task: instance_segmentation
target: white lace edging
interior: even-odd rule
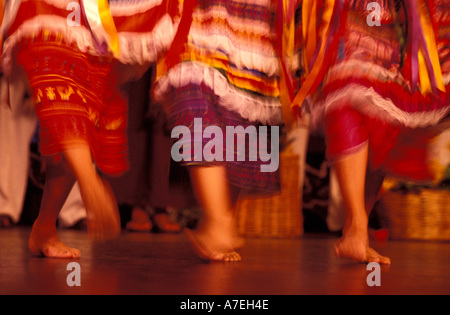
[[[110,1],[109,3],[111,14],[114,16],[131,16],[135,14],[142,13],[162,4],[163,0],[146,0],[142,1]]]
[[[3,66],[6,73],[12,72],[13,55],[12,57],[14,47],[24,38],[36,35],[43,30],[49,30],[63,35],[66,42],[70,44],[76,44],[80,51],[91,55],[98,56],[99,52],[95,49],[95,45],[90,31],[86,28],[81,26],[69,26],[65,18],[53,15],[40,15],[26,21],[11,35],[5,41],[3,55]],[[178,27],[177,23],[172,21],[169,15],[163,16],[151,32],[143,33],[129,33],[123,32],[119,33],[120,47],[120,53],[118,60],[126,64],[143,64],[156,61],[170,46],[172,42]]]
[[[351,59],[339,63],[330,68],[326,77],[325,85],[333,81],[340,79],[347,79],[348,77],[355,78],[372,78],[383,81],[395,82],[402,86],[409,87],[409,84],[405,80],[399,71],[395,69],[387,69],[384,67],[376,64],[372,62],[368,62],[356,59]]]
[[[228,12],[227,8],[220,6],[210,6],[207,11],[200,10],[194,11],[193,16],[193,20],[194,24],[201,24],[213,18],[221,20],[226,21],[226,26],[236,32],[250,33],[259,36],[271,37],[273,34],[273,30],[270,24],[269,20],[265,21],[261,20],[252,20],[244,16],[239,16],[231,14]],[[220,26],[220,23],[218,26],[216,23],[216,27]]]
[[[154,62],[166,51],[170,48],[178,28],[179,22],[174,20],[166,13],[158,22],[151,32],[138,33],[130,32],[119,32],[120,53],[116,58],[123,63],[130,64],[142,64],[150,62]]]
[[[60,9],[66,9],[69,3],[74,2],[75,1],[69,0],[41,0],[41,1]],[[35,0],[21,0],[22,3],[24,3],[32,1],[37,1]]]
[[[278,98],[274,98],[255,95],[238,89],[230,84],[226,78],[217,70],[206,65],[196,62],[184,62],[171,69],[166,75],[162,77],[156,82],[154,90],[154,97],[157,102],[163,104],[168,92],[173,88],[180,88],[192,84],[199,85],[203,83],[217,95],[219,105],[230,111],[238,113],[241,117],[252,122],[258,122],[269,125],[279,125],[283,123],[282,111],[280,102]]]
[[[444,117],[450,112],[450,107],[448,107],[437,110],[415,113],[411,113],[403,111],[397,107],[390,99],[384,98],[376,92],[373,88],[369,88],[356,84],[350,84],[345,87],[334,92],[328,95],[326,99],[313,105],[311,110],[314,122],[314,124],[319,124],[322,119],[325,112],[334,108],[341,106],[343,99],[347,104],[351,103],[355,109],[371,117],[378,117],[394,123],[399,123],[405,127],[416,128],[421,128],[438,125]]]
[[[161,4],[164,0],[145,0],[141,1],[110,1],[109,4],[110,10],[112,15],[123,16],[129,16],[135,14],[144,12],[149,10]],[[68,5],[75,1],[71,0],[39,0],[60,9],[66,9]],[[37,0],[22,0],[23,3]]]
[[[225,30],[217,31],[213,33],[209,30],[204,30],[193,26],[190,31],[190,41],[193,45],[211,52],[224,52],[231,63],[242,69],[244,68],[259,71],[269,76],[274,76],[280,74],[280,67],[278,57],[272,45],[267,46],[262,46],[261,42],[257,39],[253,41],[251,38],[243,39],[237,39],[233,33]]]
[[[93,39],[89,30],[81,26],[77,27],[69,26],[65,18],[53,15],[39,15],[23,23],[14,33],[7,37],[4,43],[3,58],[3,66],[6,73],[10,73],[13,65],[13,49],[23,38],[34,36],[44,30],[50,30],[56,33],[63,34],[65,41],[69,43],[75,43],[79,48],[81,52],[93,55],[98,55],[98,53],[94,47]]]

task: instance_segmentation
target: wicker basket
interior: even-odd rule
[[[389,191],[382,196],[380,203],[379,212],[381,223],[389,229],[390,238],[394,240],[419,240],[450,241],[450,191],[427,189],[421,189],[420,192],[413,192],[405,193],[394,191]]]
[[[239,234],[249,237],[259,237],[276,238],[297,237],[303,235],[303,221],[302,212],[300,180],[298,175],[300,170],[300,161],[299,156],[288,151],[280,153],[280,168],[281,192],[275,195],[267,196],[242,196],[238,201],[236,211],[236,227]]]

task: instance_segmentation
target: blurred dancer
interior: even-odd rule
[[[138,65],[129,73],[135,75],[140,66],[156,60],[170,44],[176,29],[176,23],[173,18],[178,14],[178,3],[139,1],[111,1],[111,8],[107,1],[93,1],[33,0],[29,1],[7,1],[5,8],[5,17],[2,29],[5,40],[3,47],[3,67],[7,76],[23,69],[27,74],[40,124],[40,148],[46,164],[47,174],[40,212],[34,224],[29,241],[29,248],[33,254],[54,257],[80,257],[80,251],[64,244],[58,238],[55,225],[57,217],[75,181],[79,182],[81,195],[87,209],[89,234],[95,239],[103,240],[115,237],[120,231],[120,223],[116,200],[109,185],[91,164],[93,160],[102,174],[119,175],[128,169],[126,129],[127,117],[127,105],[120,89],[120,84],[128,79],[120,64]]]
[[[171,126],[176,127],[184,126],[189,128],[193,138],[202,136],[201,151],[210,149],[205,144],[210,140],[202,137],[206,129],[219,128],[227,136],[226,127],[244,127],[277,126],[284,124],[280,98],[280,77],[282,73],[277,38],[276,20],[277,6],[275,1],[226,1],[216,0],[210,1],[198,0],[193,14],[187,42],[184,46],[178,59],[167,60],[159,65],[154,92],[155,99],[166,105]],[[214,159],[210,162],[196,156],[195,143],[183,138],[183,153],[187,152],[188,157],[180,162],[188,167],[194,192],[203,211],[203,217],[195,230],[186,231],[199,256],[207,260],[218,261],[238,261],[242,258],[235,250],[242,243],[233,230],[233,209],[240,189],[252,189],[268,192],[278,191],[280,185],[278,172],[261,172],[261,161],[250,161],[248,156],[242,161],[236,161],[236,153],[225,147],[226,140],[223,138],[223,150],[219,147],[213,148],[222,156],[233,155],[233,159]],[[194,124],[196,118],[201,120],[201,127],[197,128]]]
[[[400,1],[392,0],[374,2],[361,0],[346,1],[327,1],[315,8],[309,3],[310,12],[302,22],[306,27],[313,18],[323,13],[320,27],[316,29],[315,24],[303,38],[306,45],[305,61],[309,72],[294,102],[294,109],[308,99],[314,125],[324,127],[327,143],[327,156],[334,164],[346,208],[346,220],[342,238],[336,247],[336,255],[362,261],[389,264],[390,259],[379,254],[369,247],[368,224],[368,214],[374,205],[385,174],[422,181],[432,180],[432,175],[427,164],[427,150],[429,142],[450,110],[448,90],[449,74],[449,21],[446,14],[450,4],[449,0],[437,1],[413,0]],[[327,35],[316,44],[315,34]],[[304,9],[310,1],[304,1]]]

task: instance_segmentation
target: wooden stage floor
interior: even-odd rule
[[[82,250],[82,257],[78,260],[48,259],[31,256],[26,249],[29,227],[17,227],[12,229],[0,230],[0,293],[17,295],[54,294],[74,295],[83,294],[150,295],[318,295],[427,294],[450,294],[450,243],[399,241],[390,241],[374,244],[375,248],[392,259],[392,266],[381,266],[380,286],[368,286],[367,279],[372,270],[367,270],[367,265],[336,258],[332,247],[338,238],[330,235],[308,235],[295,239],[247,239],[245,247],[240,251],[244,259],[237,263],[206,263],[199,260],[194,254],[185,236],[181,234],[122,233],[118,239],[102,244],[92,244],[84,231],[60,230],[60,237],[69,244]],[[66,280],[73,269],[67,270],[67,265],[74,260],[80,267],[80,286],[69,286]]]

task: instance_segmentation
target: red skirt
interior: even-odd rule
[[[60,153],[73,148],[89,146],[95,163],[102,172],[112,175],[119,175],[128,169],[128,153],[126,133],[127,123],[127,101],[121,94],[112,70],[112,61],[108,58],[96,57],[80,52],[77,46],[65,43],[62,38],[44,31],[35,36],[23,39],[17,47],[17,62],[23,66],[28,76],[40,125],[40,147],[42,155],[60,158]]]
[[[344,158],[348,154],[354,153],[367,144],[369,148],[369,167],[374,170],[378,170],[400,179],[424,182],[433,181],[435,175],[430,167],[430,150],[431,140],[440,133],[440,127],[414,128],[408,128],[401,125],[388,122],[381,119],[364,115],[349,106],[344,106],[328,112],[325,118],[325,122],[327,149],[327,158],[331,161],[337,161]]]
[[[435,1],[435,8],[429,12],[435,26],[436,39],[442,74],[446,91],[439,90],[434,93],[423,94],[411,81],[408,55],[403,54],[402,42],[406,41],[408,33],[403,30],[405,19],[398,11],[393,0],[380,2],[382,23],[376,27],[368,26],[367,19],[369,12],[366,8],[369,0],[348,1],[343,21],[339,49],[328,70],[314,103],[310,105],[312,128],[324,132],[327,140],[327,156],[332,161],[343,159],[347,154],[357,151],[364,145],[369,144],[369,162],[372,169],[382,170],[387,174],[408,180],[427,181],[434,179],[430,165],[430,146],[433,139],[442,129],[441,124],[450,113],[450,87],[448,79],[450,69],[448,44],[449,20],[446,14],[448,10],[448,1]]]

